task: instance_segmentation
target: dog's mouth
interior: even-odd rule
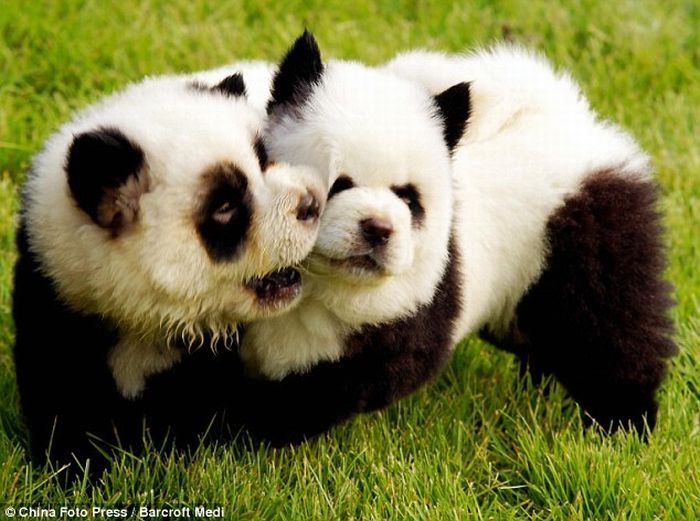
[[[301,293],[301,276],[300,272],[293,268],[289,267],[280,269],[260,277],[255,277],[251,279],[246,283],[246,287],[255,293],[259,303],[267,305],[278,305],[287,303],[292,301]]]
[[[371,253],[363,253],[342,258],[334,258],[321,255],[322,261],[326,266],[325,271],[329,269],[333,272],[342,273],[352,277],[371,278],[381,277],[387,274],[387,268],[384,264],[381,259]]]
[[[342,259],[331,259],[331,264],[355,270],[361,270],[371,272],[379,272],[383,270],[382,265],[374,258],[369,254],[353,256]]]

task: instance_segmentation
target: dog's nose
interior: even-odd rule
[[[316,197],[311,192],[307,192],[300,200],[299,204],[296,210],[297,219],[301,221],[311,221],[318,218],[320,214],[320,204]]]
[[[361,221],[360,226],[363,238],[373,247],[383,245],[387,243],[393,231],[391,223],[386,220],[378,218],[369,218]]]

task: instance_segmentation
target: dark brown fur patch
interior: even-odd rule
[[[253,434],[277,445],[296,442],[319,433],[356,414],[382,408],[415,391],[436,376],[449,359],[454,321],[459,312],[461,288],[459,282],[459,256],[455,243],[450,241],[450,260],[432,302],[419,308],[413,315],[403,319],[375,326],[368,326],[346,340],[346,356],[336,362],[322,362],[304,374],[293,374],[278,382],[249,380],[232,410],[243,406],[246,410],[244,422]]]
[[[631,425],[641,433],[645,432],[645,421],[651,431],[656,423],[657,406],[655,394],[666,372],[667,360],[678,351],[672,338],[673,325],[668,315],[672,302],[672,286],[664,280],[665,256],[660,215],[657,210],[658,188],[653,181],[625,176],[614,170],[605,170],[590,176],[577,194],[573,196],[550,218],[547,227],[550,251],[546,267],[540,278],[523,298],[517,309],[517,322],[513,328],[519,338],[505,339],[506,346],[518,352],[531,371],[541,374],[552,374],[565,386],[587,415],[608,431]]]

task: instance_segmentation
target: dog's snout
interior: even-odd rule
[[[319,217],[321,207],[319,202],[312,192],[307,192],[300,200],[296,210],[297,219],[301,221],[313,221]]]
[[[376,218],[369,218],[361,221],[360,226],[363,238],[370,245],[374,247],[386,244],[393,232],[393,228],[390,222],[384,219]]]

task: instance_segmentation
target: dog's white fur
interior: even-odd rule
[[[102,315],[118,327],[121,339],[110,355],[110,364],[123,395],[133,397],[141,391],[146,375],[168,368],[178,357],[158,354],[167,350],[168,339],[175,335],[191,343],[200,342],[205,334],[217,339],[235,334],[236,324],[282,311],[259,306],[253,293],[243,286],[249,279],[302,261],[316,240],[318,226],[296,220],[296,209],[300,198],[310,190],[322,195],[327,189],[312,169],[278,164],[262,173],[253,146],[255,136],[262,131],[265,89],[264,64],[249,64],[246,70],[260,69],[249,90],[260,94],[250,103],[246,98],[212,94],[189,86],[192,78],[213,85],[234,71],[225,69],[197,75],[156,77],[144,80],[84,110],[52,136],[34,162],[25,190],[25,216],[30,247],[63,300],[75,310]],[[135,225],[116,237],[94,223],[75,203],[68,186],[65,165],[73,136],[102,127],[117,128],[144,151],[151,189],[141,197],[139,215]],[[243,252],[230,262],[212,262],[198,237],[193,218],[202,198],[202,174],[221,161],[233,163],[246,175],[254,209]]]
[[[547,220],[580,186],[588,174],[612,168],[620,175],[649,177],[649,160],[629,135],[616,126],[598,119],[571,76],[556,71],[544,58],[516,46],[502,45],[460,56],[421,51],[404,52],[382,68],[424,87],[434,95],[461,81],[470,81],[472,110],[466,131],[453,156],[456,241],[460,257],[462,304],[454,338],[455,343],[486,326],[494,335],[502,335],[513,321],[516,305],[544,268],[548,249],[545,231]],[[450,196],[441,181],[425,204],[427,214],[440,223],[436,233],[407,232],[404,244],[423,249],[437,248],[432,256],[417,255],[412,268],[374,286],[354,285],[342,274],[314,262],[319,252],[331,256],[354,248],[353,225],[373,204],[372,193],[356,190],[337,195],[328,205],[315,251],[309,259],[313,271],[305,280],[306,299],[288,314],[251,324],[244,341],[243,356],[268,378],[281,378],[291,372],[302,372],[322,360],[337,360],[343,353],[343,338],[364,323],[375,323],[412,313],[417,303],[429,300],[445,263],[446,235],[450,220]],[[407,170],[425,181],[441,179],[422,166],[436,145],[419,140],[419,123],[404,125],[408,133],[389,134],[380,121],[397,121],[411,113],[410,104],[392,89],[390,80],[381,80],[388,90],[375,97],[361,67],[331,64],[321,89],[305,111],[302,125],[290,116],[272,124],[269,141],[274,156],[299,164],[309,163],[333,177],[347,171],[362,184],[375,186],[385,199],[374,207],[398,212],[384,188],[405,182]],[[379,101],[393,95],[396,105]],[[403,115],[387,108],[404,106]],[[397,251],[397,265],[405,257]]]
[[[569,75],[555,71],[545,59],[518,47],[503,45],[461,56],[421,51],[400,54],[385,66],[388,70],[424,85],[433,94],[459,81],[471,81],[472,111],[467,130],[454,155],[456,226],[461,262],[464,298],[455,341],[486,326],[497,336],[511,323],[516,304],[542,271],[547,255],[545,228],[549,216],[564,203],[566,197],[576,192],[587,175],[610,168],[622,175],[650,176],[649,160],[632,139],[618,127],[598,120],[579,88]]]
[[[351,177],[357,187],[331,197],[321,220],[321,230],[304,278],[304,296],[301,304],[286,314],[250,324],[244,336],[242,354],[247,363],[269,378],[281,378],[292,371],[302,371],[323,360],[335,360],[342,356],[345,336],[365,325],[378,324],[410,315],[422,304],[430,302],[446,266],[452,214],[452,192],[449,153],[442,136],[442,125],[432,98],[418,85],[353,62],[331,61],[326,66],[321,81],[299,114],[292,110],[271,115],[266,135],[271,157],[295,164],[308,164],[327,175],[330,186],[341,174]],[[339,261],[370,252],[360,235],[360,220],[379,217],[393,225],[394,232],[383,251],[370,254],[382,266],[381,273],[340,265]],[[420,227],[413,227],[409,208],[390,188],[409,183],[415,184],[426,212]]]

